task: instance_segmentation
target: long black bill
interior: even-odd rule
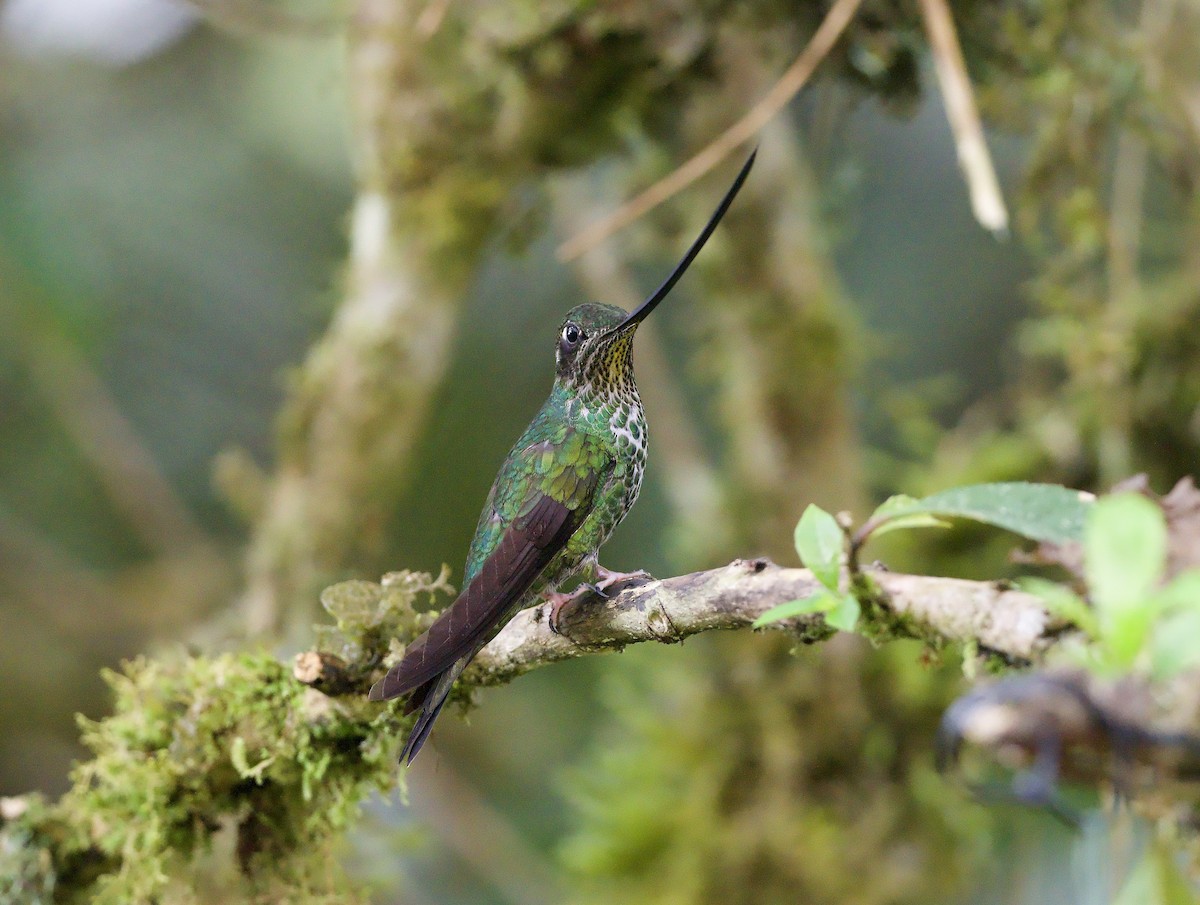
[[[635,326],[645,319],[670,292],[699,253],[727,211],[746,179],[757,155],[756,147],[741,169],[738,175],[700,234],[671,273],[655,292],[649,297],[616,328],[620,331]]]

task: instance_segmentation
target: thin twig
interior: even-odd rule
[[[1150,147],[1135,125],[1125,124],[1118,134],[1113,168],[1107,251],[1108,299],[1104,317],[1111,335],[1128,335],[1133,331],[1143,299],[1141,295],[1140,268],[1146,185],[1150,160]],[[1133,472],[1132,401],[1128,388],[1131,384],[1130,363],[1123,354],[1108,354],[1102,386],[1107,402],[1103,409],[1099,451],[1100,479],[1106,486]],[[1174,0],[1145,0],[1141,7],[1138,28],[1144,50],[1142,60],[1148,92],[1158,92],[1163,81],[1162,44],[1172,18]]]
[[[958,159],[968,185],[972,208],[978,222],[994,233],[1005,233],[1008,226],[1008,215],[991,157],[986,144],[980,119],[951,14],[946,0],[919,0],[926,27],[938,81],[956,146]]]
[[[1128,297],[1139,290],[1139,262],[1141,254],[1145,191],[1150,154],[1147,142],[1136,128],[1127,124],[1120,130],[1112,174],[1112,194],[1108,254],[1110,285],[1110,305],[1129,305]],[[1163,45],[1174,17],[1175,0],[1145,0],[1141,9],[1138,26],[1143,52],[1141,60],[1148,92],[1159,92],[1164,80]]]
[[[439,29],[449,9],[451,0],[430,0],[417,18],[415,29],[419,35],[427,39],[433,36]]]
[[[793,99],[831,49],[855,15],[862,0],[836,0],[806,47],[770,91],[741,119],[680,167],[624,205],[610,216],[577,234],[559,246],[557,256],[564,262],[573,260],[682,190],[712,169],[737,148],[755,135],[760,128]]]
[[[50,407],[90,464],[115,506],[148,546],[162,554],[173,554],[190,547],[209,545],[208,536],[176,489],[169,483],[157,462],[104,383],[67,339],[60,337],[40,337],[27,360],[29,371]]]

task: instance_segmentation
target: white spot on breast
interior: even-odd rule
[[[609,422],[609,429],[628,468],[628,474],[625,480],[626,490],[622,507],[625,512],[634,504],[640,492],[646,458],[646,428],[641,406],[635,404],[620,407],[613,412]]]
[[[628,447],[635,451],[639,458],[645,452],[645,430],[636,424],[639,412],[633,407],[619,407],[612,415],[609,422],[609,430],[620,446]]]

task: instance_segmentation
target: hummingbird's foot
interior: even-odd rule
[[[560,628],[560,619],[563,608],[589,595],[594,589],[587,585],[581,585],[570,592],[546,592],[542,594],[547,606],[546,619],[549,626],[555,634],[567,636]]]
[[[616,572],[607,569],[597,564],[596,569],[598,580],[594,583],[583,582],[570,592],[546,591],[541,595],[548,606],[546,616],[549,627],[557,634],[567,637],[560,625],[562,611],[565,607],[591,595],[597,596],[603,599],[610,599],[613,595],[610,590],[619,585],[635,581],[641,583],[654,580],[650,574],[642,570],[630,573]]]
[[[627,573],[609,570],[597,563],[596,570],[598,581],[590,587],[601,596],[607,598],[611,596],[607,591],[618,585],[636,581],[642,584],[654,580],[653,576],[644,570],[639,570]]]

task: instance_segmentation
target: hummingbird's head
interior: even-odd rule
[[[556,352],[556,378],[577,390],[588,389],[592,392],[603,394],[610,388],[615,389],[627,383],[632,384],[631,347],[637,323],[629,323],[629,312],[614,306],[596,303],[578,305],[568,312],[559,330]]]
[[[691,246],[660,287],[631,314],[611,305],[587,304],[571,308],[558,332],[558,348],[554,354],[556,380],[586,394],[627,395],[634,391],[634,367],[631,356],[636,328],[667,295],[689,267],[732,203],[754,164],[755,149],[743,165],[742,169]]]
[[[747,177],[756,157],[757,149],[751,154],[700,234],[661,286],[631,314],[613,306],[594,303],[577,306],[569,312],[560,329],[556,354],[556,381],[566,383],[578,392],[604,396],[632,394],[634,388],[631,354],[633,335],[637,327],[669,293],[690,265],[719,223]]]

